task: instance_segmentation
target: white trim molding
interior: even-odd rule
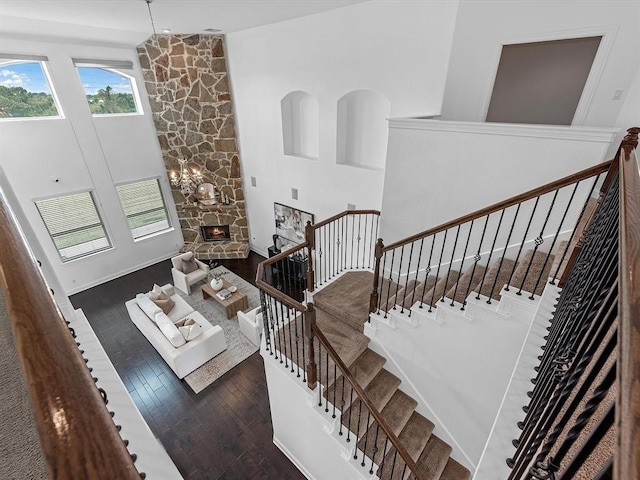
[[[407,129],[461,133],[476,134],[542,138],[584,141],[609,144],[616,138],[619,128],[608,128],[573,126],[562,126],[521,124],[448,121],[415,118],[395,118],[389,120],[389,129]]]

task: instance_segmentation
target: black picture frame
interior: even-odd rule
[[[295,243],[302,243],[305,239],[305,228],[308,221],[314,224],[314,215],[310,213],[289,206],[274,202],[274,213],[276,229],[276,234],[283,238]]]

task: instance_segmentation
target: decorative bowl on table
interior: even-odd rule
[[[232,293],[233,293],[237,291],[237,287],[235,285],[231,285],[233,286],[228,287],[228,290]]]

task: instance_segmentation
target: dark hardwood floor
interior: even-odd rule
[[[82,309],[138,408],[151,429],[166,449],[185,479],[301,479],[305,478],[272,442],[273,432],[263,361],[258,351],[197,395],[190,388],[184,381],[179,380],[129,318],[124,302],[151,288],[154,282],[160,285],[171,283],[171,264],[168,260],[71,296],[73,307]],[[257,265],[264,258],[252,251],[247,260],[222,260],[218,262],[253,284]]]

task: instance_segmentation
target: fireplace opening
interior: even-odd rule
[[[213,225],[209,226],[201,226],[201,232],[203,240],[207,242],[214,242],[219,241],[230,240],[230,232],[229,225]]]

